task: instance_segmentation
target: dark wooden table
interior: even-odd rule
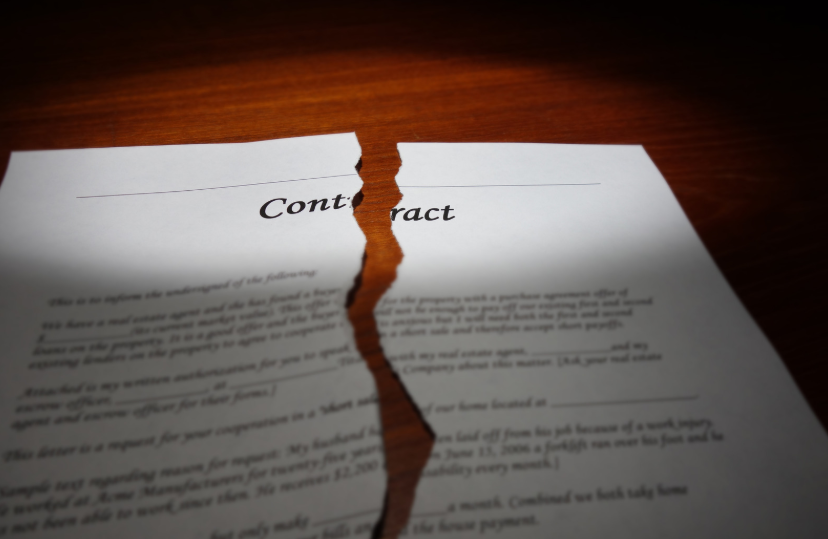
[[[20,14],[5,14],[0,26],[0,150],[9,150],[250,141],[356,130],[363,150],[364,201],[355,213],[369,240],[361,287],[350,309],[360,348],[378,380],[390,478],[384,536],[394,536],[406,520],[416,482],[431,445],[430,435],[384,360],[371,314],[373,305],[392,281],[402,254],[390,231],[388,211],[400,198],[393,179],[400,163],[395,143],[423,141],[492,141],[643,144],[670,184],[716,262],[783,358],[822,423],[828,425],[828,365],[826,361],[828,202],[826,170],[828,118],[824,31],[807,17],[768,6],[759,9],[739,4],[684,13],[634,4],[612,8],[591,2],[588,8],[474,3],[415,3],[389,6],[369,3],[308,3],[287,7],[266,2],[177,4],[170,1],[126,6],[111,2],[49,9],[40,2]]]

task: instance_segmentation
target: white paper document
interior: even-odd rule
[[[363,184],[355,170],[361,152],[354,133],[250,143],[21,152],[13,153],[0,193],[0,536],[62,537],[303,538],[332,536],[369,537],[379,515],[386,486],[375,384],[357,352],[346,311],[347,296],[361,267],[365,239],[353,216],[352,202]]]
[[[438,438],[419,485],[407,536],[464,537],[495,535],[506,537],[828,537],[828,439],[775,352],[715,266],[661,175],[641,147],[534,144],[399,144],[402,167],[396,179],[404,198],[392,212],[394,234],[405,253],[395,282],[376,308],[383,348]]]

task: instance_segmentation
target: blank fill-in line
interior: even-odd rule
[[[352,514],[320,521],[314,524],[314,527],[322,526],[328,524],[354,518],[361,516],[378,513],[382,510],[378,509],[374,509]]]
[[[118,402],[114,405],[123,405],[161,400],[173,399],[178,398],[190,396],[201,395],[209,392],[209,389],[199,391],[165,396],[151,397]]]
[[[232,389],[237,389],[251,386],[273,384],[284,381],[294,379],[301,378],[332,371],[337,370],[339,367],[332,367],[330,368],[322,369],[315,371],[278,378],[252,382],[236,385],[229,388]]]
[[[553,355],[576,354],[584,354],[607,353],[615,351],[610,349],[611,350],[594,350],[572,351],[568,351],[546,352],[536,352],[532,355],[538,356]]]
[[[201,188],[177,190],[152,192],[144,192],[98,195],[78,196],[77,199],[116,197],[129,196],[148,195],[178,193],[224,189],[283,183],[321,179],[344,177],[355,176],[359,175],[355,173],[352,174],[347,174],[330,176],[307,178],[266,182],[233,185]]]
[[[131,337],[135,337],[135,335],[129,334],[127,335],[116,335],[101,337],[91,337],[72,339],[68,339],[45,341],[39,341],[35,344],[57,344],[77,342],[90,341],[98,341],[127,338]]]
[[[584,186],[599,185],[602,183],[552,183],[548,184],[488,184],[466,185],[399,185],[398,188],[456,188],[489,187],[528,187],[551,186]]]
[[[447,515],[450,512],[446,511],[440,511],[438,512],[430,512],[414,514],[411,515],[411,518],[427,518]]]
[[[570,403],[552,404],[548,407],[553,408],[589,407],[598,406],[603,406],[626,405],[670,402],[685,401],[690,401],[698,399],[700,395],[693,395],[689,396],[683,396],[659,398],[611,401],[591,402]]]

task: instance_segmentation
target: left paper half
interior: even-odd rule
[[[346,310],[347,297],[361,268],[365,239],[353,216],[352,201],[363,185],[355,169],[361,151],[354,133],[248,143],[13,152],[0,195],[0,536],[85,537],[186,537],[201,538],[370,536],[383,504],[385,477],[375,385],[356,349]]]

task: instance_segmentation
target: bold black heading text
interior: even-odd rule
[[[289,203],[286,198],[276,198],[268,201],[262,205],[259,212],[261,217],[267,219],[274,219],[283,215],[284,211],[277,211],[284,209],[289,215],[301,213],[307,208],[309,213],[317,210],[321,211],[325,211],[329,209],[339,209],[347,207],[349,205],[344,203],[340,204],[341,200],[350,200],[352,197],[344,197],[340,193],[333,198],[333,205],[329,207],[327,198],[311,200],[307,202],[301,201],[296,201]]]

